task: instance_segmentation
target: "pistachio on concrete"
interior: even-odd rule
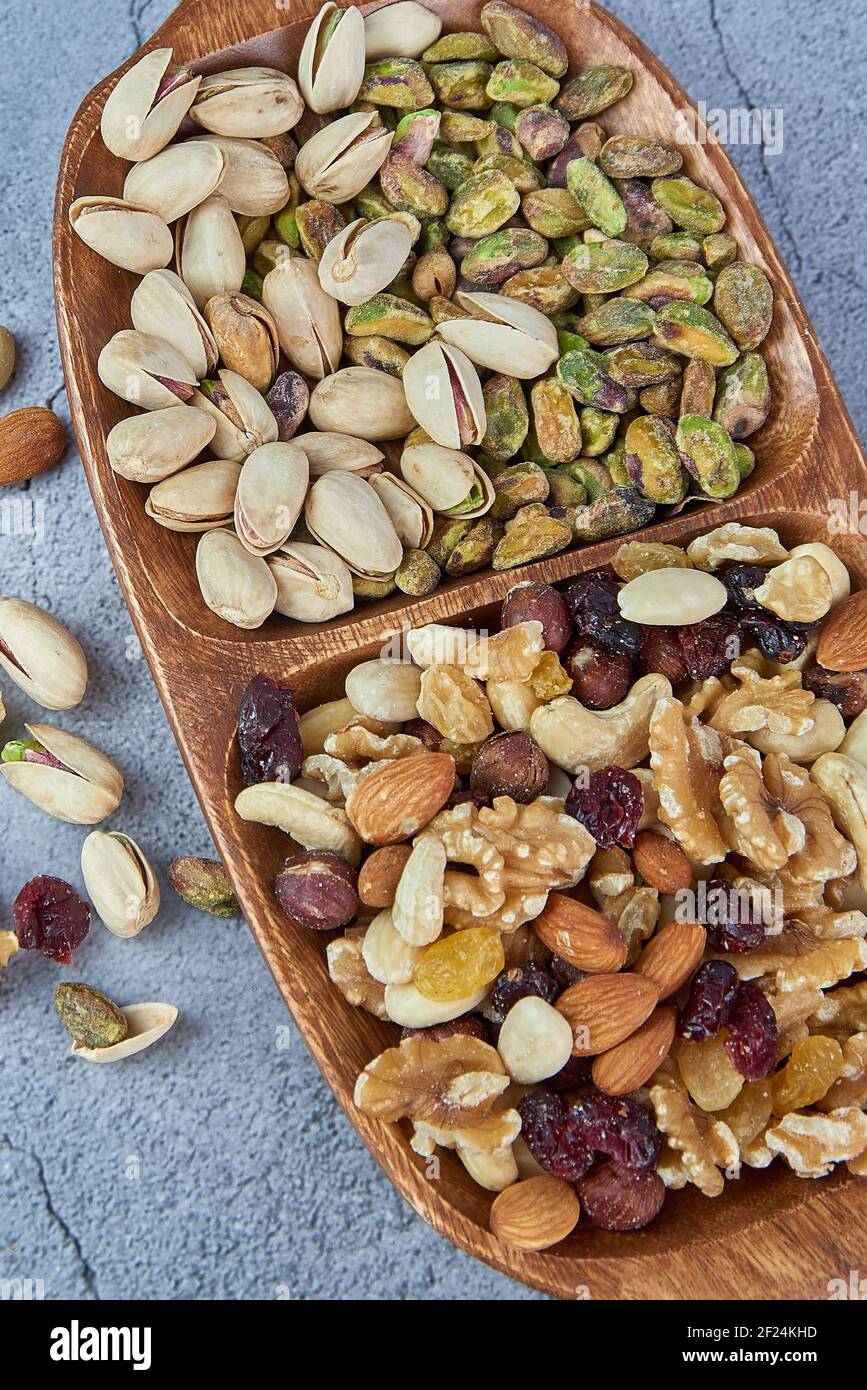
[[[416,163],[409,154],[399,150],[388,154],[379,168],[379,179],[383,191],[393,209],[410,213],[420,218],[440,218],[447,212],[449,205],[449,191],[433,173]]]
[[[519,58],[529,60],[554,77],[562,77],[568,69],[569,59],[565,45],[560,37],[539,19],[504,0],[490,0],[483,6],[480,17],[482,26],[498,50],[508,58]]]
[[[684,415],[677,426],[676,442],[684,465],[708,496],[721,499],[729,497],[736,491],[740,481],[740,472],[733,442],[727,431],[717,422],[695,415]]]
[[[352,610],[354,603],[351,572],[342,559],[332,551],[322,546],[290,541],[269,557],[268,564],[277,585],[276,612],[286,617],[305,622],[323,622]]]
[[[377,172],[388,154],[394,134],[385,127],[375,125],[373,112],[353,112],[327,125],[304,144],[299,153],[295,168],[298,179],[310,196],[336,204],[346,203],[360,193]]]
[[[0,596],[0,668],[32,699],[46,709],[61,710],[77,707],[83,697],[87,683],[87,665],[84,653],[76,638],[55,617],[25,600]]]
[[[176,263],[178,271],[200,310],[216,294],[239,291],[246,271],[246,258],[240,232],[228,202],[218,191],[201,203],[176,225]]]
[[[105,925],[114,935],[124,938],[134,937],[157,916],[160,904],[159,886],[147,858],[134,840],[122,833],[94,831],[85,838],[81,853],[81,867],[88,895],[97,913]]]
[[[433,510],[427,501],[401,477],[389,472],[378,472],[369,477],[368,482],[386,509],[402,545],[407,549],[417,549],[426,547],[433,533],[434,519]]]
[[[287,442],[294,437],[304,420],[309,406],[309,388],[306,381],[297,371],[287,371],[280,374],[273,383],[267,394],[266,401],[277,423],[279,442]]]
[[[216,367],[219,356],[217,344],[207,323],[199,311],[189,290],[179,276],[169,269],[157,269],[144,276],[133,293],[130,308],[133,326],[136,330],[167,341],[179,351],[192,368],[197,380],[204,379]]]
[[[588,348],[566,353],[557,363],[557,376],[562,383],[581,404],[593,406],[598,409],[622,414],[631,409],[634,402],[634,393],[613,378],[608,371],[608,358]]]
[[[194,460],[211,441],[216,431],[216,422],[199,408],[180,404],[131,417],[115,425],[106,439],[106,451],[112,468],[122,476],[136,482],[154,483],[178,471]]]
[[[737,262],[721,269],[717,278],[713,298],[714,311],[741,351],[753,351],[766,337],[771,325],[773,314],[773,290],[764,272],[758,266]]]
[[[396,342],[416,346],[428,342],[436,329],[428,314],[407,300],[393,294],[379,293],[364,302],[349,309],[345,317],[344,325],[348,337],[382,336]]]
[[[171,886],[187,905],[220,918],[230,918],[239,915],[240,909],[228,874],[220,862],[191,856],[175,858],[168,867],[168,875]]]
[[[511,181],[503,174],[494,169],[478,174],[474,174],[458,187],[453,196],[446,221],[449,229],[456,236],[478,238],[488,235],[498,230],[517,212],[521,204],[520,196]]]
[[[329,471],[348,471],[356,473],[363,477],[368,477],[381,471],[384,457],[383,453],[375,444],[348,434],[326,431],[309,431],[300,436],[296,441],[306,454],[309,462],[310,477],[314,479]]]
[[[339,555],[353,573],[375,577],[391,576],[400,563],[403,548],[388,512],[377,494],[364,478],[350,472],[331,471],[319,477],[310,489],[305,504],[305,518],[309,530],[316,540]]]
[[[261,217],[278,213],[289,199],[290,181],[284,168],[274,151],[265,142],[211,134],[195,136],[181,148],[187,149],[199,144],[214,146],[224,157],[224,171],[218,191],[225,198],[233,212],[246,216]]]
[[[191,403],[206,412],[215,422],[216,427],[210,448],[217,458],[241,462],[255,449],[262,444],[277,441],[278,427],[276,418],[259,391],[242,376],[225,368],[218,371],[216,379],[203,380],[200,390],[194,393]]]
[[[169,143],[176,133],[197,93],[202,78],[179,65],[171,65],[172,48],[158,48],[146,54],[123,75],[106,99],[101,118],[101,136],[107,148],[118,157],[132,161],[148,159]]]
[[[235,497],[241,470],[239,464],[228,460],[212,460],[190,467],[169,476],[151,488],[145,506],[145,513],[160,525],[170,530],[197,533],[228,525],[232,520]]]
[[[760,355],[751,352],[745,354],[734,364],[721,373],[717,386],[716,397],[712,418],[726,430],[735,441],[752,435],[764,424],[770,410],[771,396],[767,365]]]
[[[675,440],[674,428],[669,420],[647,414],[632,420],[626,430],[625,445],[625,462],[629,478],[644,496],[658,504],[664,505],[678,503],[686,495],[689,480],[684,470]]]
[[[301,92],[309,108],[320,115],[349,107],[357,98],[364,74],[366,41],[364,18],[356,7],[343,9],[332,3],[325,3],[309,26],[298,64],[298,81]]]
[[[284,545],[302,512],[309,482],[309,463],[305,451],[296,443],[275,442],[260,446],[245,461],[242,467],[234,500],[234,519],[235,531],[245,548],[255,555],[267,555]]]
[[[519,452],[527,436],[529,425],[529,416],[524,392],[519,380],[507,373],[490,376],[483,386],[483,392],[487,421],[486,433],[480,445],[487,457],[499,462],[507,462]]]
[[[463,352],[473,362],[492,371],[505,373],[520,379],[532,379],[547,371],[557,358],[559,351],[556,330],[548,318],[528,305],[504,296],[481,292],[457,292],[455,298],[460,307],[468,310],[474,317],[446,321],[438,326],[438,333],[444,341]]]
[[[294,80],[285,73],[276,69],[252,66],[226,70],[205,76],[202,80],[189,113],[192,119],[206,130],[226,136],[256,139],[278,135],[294,128],[303,114],[304,104]]]
[[[391,56],[367,64],[358,94],[358,100],[401,110],[416,111],[432,105],[434,98],[434,92],[423,67],[414,59]]]
[[[487,93],[492,102],[505,102],[521,108],[550,103],[556,98],[560,90],[560,83],[532,62],[521,58],[502,61],[495,66],[487,84]]]
[[[365,367],[352,366],[338,371],[318,382],[310,398],[309,417],[316,430],[350,434],[369,441],[391,440],[405,436],[415,425],[404,389],[404,383],[397,377]],[[411,359],[411,363],[428,350],[429,345]]]
[[[697,185],[684,175],[656,178],[652,184],[653,195],[676,225],[687,231],[703,236],[721,231],[727,217],[721,203],[713,194]]]
[[[582,440],[581,427],[572,394],[557,377],[547,377],[535,383],[531,392],[531,399],[534,425],[539,446],[546,457],[554,462],[567,463],[577,458],[582,452]]]
[[[280,346],[277,325],[268,309],[242,293],[216,295],[206,303],[204,312],[207,323],[219,350],[219,356],[226,368],[242,376],[261,392],[267,392],[274,378],[279,358]]]
[[[435,512],[473,519],[490,510],[494,499],[494,490],[490,479],[478,462],[459,450],[449,449],[435,443],[411,445],[403,451],[400,462],[401,476],[429,505]]]
[[[585,157],[571,162],[567,169],[567,187],[593,225],[599,228],[609,237],[616,237],[625,230],[627,223],[626,209],[617,190],[595,162]]]
[[[96,1047],[88,1047],[79,1042],[74,1042],[71,1050],[74,1055],[90,1062],[103,1064],[118,1061],[144,1050],[152,1045],[168,1032],[178,1018],[178,1009],[169,1003],[146,1002],[122,1006],[121,1011],[127,1022],[127,1034],[121,1041]]]
[[[7,744],[3,750],[0,770],[12,787],[41,809],[58,819],[75,824],[95,824],[113,812],[119,804],[123,789],[123,778],[118,768],[87,740],[47,725],[25,724],[30,740],[24,743]]]
[[[398,2],[384,7],[365,16],[366,57],[368,62],[395,56],[418,58],[439,38],[443,26],[440,16],[413,0],[398,0]]]
[[[123,269],[142,275],[151,270],[169,265],[174,249],[171,232],[165,222],[148,208],[118,198],[103,196],[86,196],[75,200],[69,210],[70,225],[83,242],[103,258]]]
[[[459,112],[466,112],[487,110],[492,104],[492,98],[488,95],[487,86],[493,70],[489,63],[479,60],[461,60],[432,64],[428,70],[429,80],[441,104]]]
[[[486,432],[486,418],[483,392],[476,369],[466,354],[453,345],[432,341],[412,356],[404,372],[403,382],[406,404],[415,420],[435,442],[449,449],[458,449],[480,444]]]
[[[173,345],[162,338],[132,330],[120,330],[103,348],[97,361],[97,370],[102,383],[121,398],[146,410],[155,410],[191,400],[198,382],[195,372],[183,356]]]
[[[558,553],[572,543],[572,532],[570,526],[564,521],[551,515],[542,503],[535,503],[521,508],[513,518],[506,522],[505,533],[497,545],[492,558],[492,565],[495,570],[510,569]]]
[[[346,305],[360,305],[392,283],[412,249],[412,236],[407,227],[396,219],[385,217],[369,222],[360,217],[334,237],[325,248],[318,269],[320,284],[328,295]]]
[[[306,258],[298,257],[280,262],[265,278],[263,290],[264,303],[276,322],[280,344],[290,363],[306,376],[319,380],[337,370],[341,355],[343,338],[337,302],[322,288],[316,264]]]
[[[563,87],[557,105],[562,114],[571,122],[582,121],[603,111],[627,95],[633,84],[633,73],[628,69],[620,66],[603,64],[581,71]]]
[[[274,610],[277,596],[276,582],[265,560],[247,550],[236,535],[224,528],[207,531],[201,538],[196,549],[196,570],[202,597],[209,608],[225,621],[244,629],[257,629]]]
[[[707,310],[696,304],[687,302],[671,302],[659,309],[654,327],[654,337],[660,345],[686,357],[700,357],[714,367],[731,365],[738,357],[738,349],[717,318]]]
[[[642,250],[631,243],[615,239],[592,241],[573,247],[562,260],[562,271],[571,286],[581,294],[610,293],[621,290],[641,280],[648,269],[648,259]]]
[[[91,1049],[107,1048],[122,1041],[127,1037],[129,1029],[128,1021],[122,1010],[101,992],[81,982],[64,982],[57,986],[54,998],[55,1008],[60,1021],[75,1044]]]
[[[226,162],[224,153],[212,143],[184,143],[170,146],[150,158],[133,166],[126,176],[123,193],[124,200],[149,208],[167,223],[173,223],[211,195],[222,181]]]

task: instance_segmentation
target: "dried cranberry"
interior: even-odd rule
[[[601,848],[610,848],[616,845],[628,848],[633,846],[638,825],[643,809],[644,800],[642,785],[634,774],[615,766],[610,766],[589,774],[586,786],[581,786],[577,780],[566,799],[565,810],[585,826]]]
[[[585,977],[586,972],[575,966],[570,962],[557,955],[553,955],[548,966],[556,985],[558,994]]]
[[[22,888],[14,902],[12,908],[15,931],[21,948],[37,950],[52,960],[65,965],[71,964],[73,951],[82,943],[90,929],[91,909],[67,882],[54,877],[38,876],[30,881]]]
[[[674,688],[688,680],[689,674],[677,633],[665,628],[655,627],[646,629],[647,638],[639,656],[639,664],[642,674],[658,673],[666,677]]]
[[[459,1035],[470,1036],[486,1042],[490,1039],[489,1029],[482,1018],[474,1014],[469,1014],[453,1020],[423,1028],[403,1027],[400,1037],[401,1041],[411,1037],[423,1037],[435,1042]]]
[[[707,883],[704,910],[704,924],[707,928],[709,944],[717,951],[738,953],[755,949],[763,943],[766,929],[762,921],[752,915],[752,905],[749,895],[723,880],[713,879]]]
[[[592,638],[605,648],[633,656],[640,651],[645,639],[645,630],[636,623],[626,620],[621,616],[617,601],[620,583],[612,571],[595,571],[580,576],[569,585],[565,592],[565,598],[576,634],[583,638]]]
[[[726,567],[719,576],[728,590],[731,603],[738,612],[748,609],[761,608],[754,596],[754,591],[763,585],[767,577],[768,567],[752,564],[735,564]]]
[[[728,1022],[729,1034],[725,1042],[725,1050],[734,1068],[748,1080],[756,1080],[768,1076],[776,1064],[778,1040],[777,1020],[772,1005],[758,985],[752,981],[740,985]]]
[[[757,613],[745,613],[741,619],[741,625],[744,632],[756,645],[766,659],[785,665],[790,663],[802,655],[806,648],[808,639],[807,632],[781,620]]]
[[[719,676],[728,671],[732,661],[740,655],[740,635],[737,621],[721,612],[698,623],[681,628],[678,635],[680,647],[688,674],[694,681],[702,681],[714,676]]]
[[[460,779],[456,779],[455,785],[442,809],[447,810],[463,804],[470,803],[479,808],[492,806],[492,796],[484,790],[467,787]]]
[[[802,681],[804,688],[813,692],[817,697],[831,701],[837,705],[843,718],[847,720],[855,719],[867,706],[867,671],[836,672],[825,669],[814,661],[804,670]]]
[[[573,695],[586,707],[595,710],[606,710],[621,702],[627,695],[632,682],[632,660],[628,654],[607,649],[595,641],[588,641],[580,637],[570,646],[563,663],[573,682]]]
[[[569,1108],[561,1096],[547,1089],[540,1089],[522,1096],[516,1107],[521,1117],[521,1135],[534,1159],[552,1175],[573,1182],[587,1173],[594,1161],[592,1151],[586,1147],[571,1121]]]
[[[546,1079],[546,1086],[560,1092],[566,1092],[575,1091],[591,1082],[593,1057],[573,1056],[566,1063],[560,1071]]]
[[[578,1182],[577,1190],[581,1204],[582,1216],[591,1226],[610,1231],[629,1231],[639,1229],[647,1225],[658,1215],[665,1198],[665,1187],[657,1172],[650,1170],[637,1171],[628,1169],[612,1160],[606,1160]]]
[[[496,978],[486,1010],[490,1020],[501,1023],[514,1005],[521,999],[528,996],[536,996],[551,1004],[559,992],[552,975],[540,965],[529,962],[508,968]]]
[[[595,1152],[614,1159],[628,1169],[637,1170],[654,1168],[658,1160],[661,1146],[661,1135],[651,1116],[636,1100],[627,1096],[617,1097],[597,1092],[574,1103],[571,1109],[572,1119],[587,1146]]]
[[[500,627],[505,628],[528,621],[540,621],[543,628],[543,640],[546,648],[559,654],[565,649],[571,634],[569,615],[563,595],[547,584],[528,582],[517,586],[509,592],[503,604]]]
[[[291,782],[300,774],[303,757],[302,742],[291,690],[288,686],[280,686],[265,674],[258,674],[249,684],[242,700],[238,725],[238,741],[241,757],[241,771],[243,782],[247,786],[263,782]]]
[[[702,1041],[715,1036],[728,1021],[738,992],[739,978],[734,968],[727,962],[713,960],[702,965],[691,982],[688,997],[680,1015],[678,1030],[681,1037],[694,1041]]]

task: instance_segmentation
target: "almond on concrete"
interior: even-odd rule
[[[855,592],[833,611],[823,626],[816,655],[817,663],[826,669],[838,672],[858,671],[867,668],[867,590]]]
[[[363,864],[359,873],[358,890],[361,901],[369,907],[386,908],[393,905],[399,881],[411,853],[411,847],[405,843],[385,846],[375,851]]]
[[[548,1248],[566,1237],[574,1228],[580,1218],[580,1204],[572,1186],[561,1179],[545,1176],[525,1179],[507,1188],[495,1198],[490,1210],[490,1226],[493,1233],[502,1243],[522,1249],[536,1251]]]
[[[382,766],[360,780],[350,795],[345,807],[348,817],[363,840],[373,845],[391,845],[409,839],[433,818],[446,802],[454,786],[455,778],[455,763],[451,755],[426,751]]]
[[[659,990],[654,980],[632,973],[591,975],[571,986],[558,997],[555,1008],[566,1017],[572,1028],[575,1041],[573,1055],[590,1056],[607,1051],[635,1032],[651,1014],[659,999]]]
[[[24,407],[0,418],[0,486],[24,481],[45,471],[59,462],[67,446],[66,432],[61,422],[53,412],[43,407]]]
[[[669,1052],[674,1038],[677,1014],[673,1005],[663,1005],[656,1008],[644,1024],[629,1037],[606,1052],[596,1057],[592,1066],[592,1080],[599,1089],[611,1095],[625,1095],[644,1085],[658,1068]]]
[[[658,986],[660,999],[666,999],[676,992],[696,970],[704,952],[706,937],[705,927],[692,922],[673,921],[659,929],[642,951],[632,968],[633,973],[653,981]]]
[[[633,865],[647,884],[662,893],[669,894],[692,887],[693,873],[688,857],[677,843],[651,831],[642,831],[637,835],[632,854]]]
[[[627,957],[628,945],[617,926],[602,914],[573,898],[560,894],[551,894],[544,912],[533,923],[536,935],[548,948],[571,964],[589,973],[613,973],[621,969]]]

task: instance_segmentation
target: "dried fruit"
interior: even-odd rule
[[[774,1114],[780,1116],[811,1106],[823,1098],[843,1071],[843,1049],[835,1039],[819,1035],[812,1035],[795,1044],[785,1067],[774,1075],[771,1085]]]
[[[593,1151],[584,1141],[577,1126],[572,1123],[572,1111],[560,1095],[545,1088],[541,1088],[522,1097],[516,1106],[522,1122],[521,1135],[535,1160],[551,1175],[567,1181],[575,1181],[589,1171],[594,1161]]]
[[[619,582],[614,574],[606,571],[595,571],[578,577],[565,591],[565,599],[575,630],[586,638],[591,638],[606,648],[633,656],[639,652],[645,640],[645,634],[638,624],[627,621],[622,617],[618,603]]]
[[[724,1109],[731,1104],[743,1086],[744,1076],[734,1065],[726,1045],[729,1040],[724,1032],[703,1041],[678,1041],[673,1050],[682,1079],[692,1099],[703,1111],[716,1111]]]
[[[334,853],[307,850],[287,860],[275,879],[274,892],[280,905],[292,918],[303,926],[316,930],[335,930],[351,922],[358,913],[357,871]]]
[[[570,1108],[570,1120],[577,1134],[582,1136],[587,1147],[595,1153],[611,1158],[624,1168],[635,1171],[655,1168],[661,1145],[661,1136],[648,1111],[634,1099],[629,1097],[615,1098],[605,1095],[594,1094],[576,1101]]]
[[[91,1049],[110,1047],[126,1038],[129,1031],[129,1024],[127,1018],[120,1008],[101,992],[83,983],[62,983],[56,989],[54,999],[56,1011],[61,1022],[75,1044]]]
[[[749,982],[741,984],[727,1024],[728,1034],[725,1044],[726,1053],[737,1071],[749,1080],[757,1080],[769,1075],[776,1063],[777,1047],[777,1022],[772,1006],[757,984]]]
[[[299,727],[291,689],[280,685],[265,673],[259,673],[249,684],[242,699],[238,723],[238,742],[241,758],[241,777],[245,786],[271,781],[289,783],[300,775],[303,753]]]
[[[633,845],[644,803],[641,784],[634,774],[614,765],[589,774],[584,785],[580,779],[574,783],[566,802],[566,812],[577,819],[593,836],[599,846],[603,848],[619,845],[629,848]]]
[[[659,1213],[665,1198],[665,1187],[659,1175],[652,1171],[632,1171],[609,1159],[578,1181],[577,1187],[582,1209],[586,1220],[593,1226],[606,1231],[628,1231],[640,1229],[652,1222]]]
[[[27,883],[20,891],[13,904],[12,911],[14,926],[20,947],[25,950],[37,950],[50,959],[64,965],[71,965],[73,953],[86,937],[90,928],[91,909],[67,882],[50,876],[38,876]]]
[[[436,1002],[450,1002],[474,994],[497,977],[503,967],[505,957],[500,935],[489,928],[471,928],[437,940],[424,950],[413,972],[413,981],[416,987],[426,998]]]
[[[535,996],[551,1004],[559,990],[552,975],[541,965],[528,961],[523,964],[507,967],[495,981],[485,1012],[492,1022],[502,1023],[511,1008],[521,999],[528,996]]]
[[[680,1015],[678,1030],[681,1037],[691,1041],[702,1041],[717,1035],[728,1022],[736,1000],[739,984],[739,976],[731,965],[724,961],[712,960],[702,965],[691,982],[688,996]]]
[[[495,1236],[506,1245],[533,1251],[545,1249],[565,1238],[577,1224],[580,1214],[579,1201],[570,1185],[553,1177],[533,1177],[516,1183],[502,1191],[494,1200],[490,1214],[491,1229]]]
[[[736,886],[721,879],[712,879],[707,882],[706,897],[706,923],[710,945],[717,951],[740,953],[752,950],[761,945],[765,938],[766,928],[760,917],[754,913],[751,904],[745,908],[743,895],[739,893]]]
[[[168,869],[169,880],[176,893],[191,907],[217,917],[228,918],[237,916],[240,910],[229,875],[219,862],[197,857],[182,857],[174,859]]]

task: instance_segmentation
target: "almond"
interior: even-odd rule
[[[358,890],[360,899],[365,905],[378,908],[391,907],[394,902],[398,883],[411,853],[410,845],[398,844],[385,846],[375,851],[364,863],[359,873]]]
[[[430,821],[444,805],[454,787],[455,777],[455,763],[451,755],[426,751],[382,766],[360,780],[351,793],[346,805],[346,813],[361,838],[369,844],[388,845],[407,840]]]
[[[637,835],[632,857],[634,866],[648,885],[662,893],[669,894],[692,887],[693,881],[693,872],[687,856],[677,843],[651,831],[642,831]]]
[[[860,671],[867,668],[867,590],[854,593],[834,610],[825,623],[820,636],[816,657],[818,664],[826,669],[838,672]]]
[[[558,1178],[542,1176],[525,1179],[508,1187],[495,1198],[490,1211],[490,1226],[493,1233],[504,1244],[531,1251],[546,1249],[563,1239],[571,1232],[579,1220],[580,1208],[579,1200],[570,1184]]]
[[[588,977],[571,986],[558,997],[555,1008],[566,1016],[576,1040],[572,1055],[587,1056],[605,1052],[635,1032],[651,1014],[659,998],[659,990],[654,981],[632,973],[622,974],[600,974]]]
[[[627,942],[615,924],[603,915],[575,899],[559,894],[552,894],[544,911],[533,923],[536,936],[553,952],[578,968],[590,973],[613,973],[619,970],[625,962],[628,950]]]
[[[59,462],[65,452],[67,441],[65,430],[61,422],[53,412],[43,407],[26,407],[10,413],[0,418],[0,486],[21,482],[45,471]]]
[[[635,974],[654,981],[659,988],[659,999],[666,999],[676,992],[695,971],[703,955],[706,939],[705,927],[695,923],[674,921],[660,928],[641,953],[632,968]]]
[[[674,1038],[677,1012],[672,1005],[664,1005],[657,1008],[637,1031],[611,1049],[595,1058],[592,1067],[592,1079],[599,1089],[611,1095],[625,1095],[644,1085],[654,1073],[669,1052]]]

